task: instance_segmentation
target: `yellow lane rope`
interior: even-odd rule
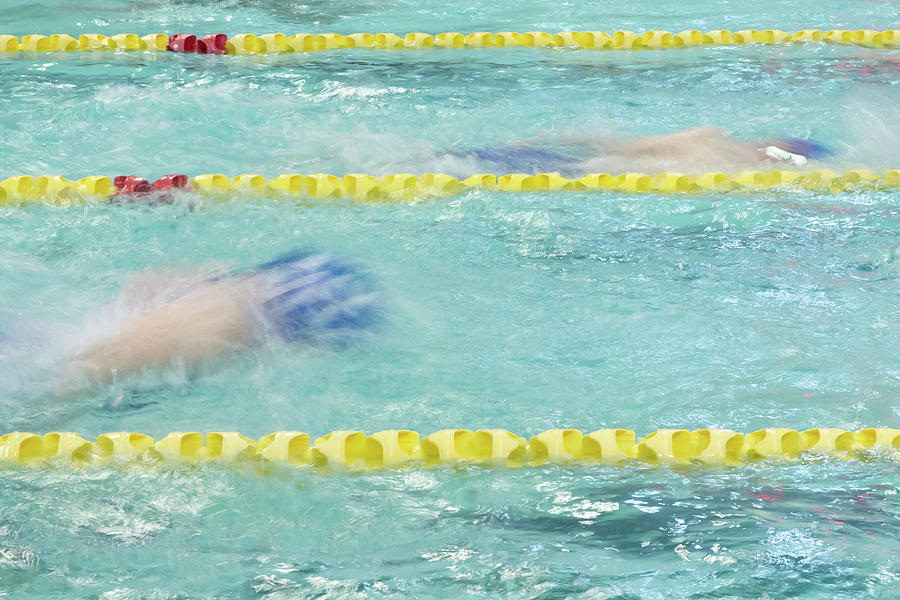
[[[10,35],[0,35],[0,54],[24,52],[164,51],[238,55],[275,54],[357,48],[395,50],[534,47],[609,50],[672,49],[702,46],[726,46],[758,44],[824,43],[882,48],[900,48],[900,30],[827,30],[806,29],[794,32],[775,30],[742,30],[734,31],[721,29],[711,31],[687,30],[676,33],[660,30],[642,32],[618,31],[607,33],[598,31],[526,32],[447,32],[435,34],[416,32],[399,35],[392,33],[355,33],[350,35],[301,33],[290,35],[281,33],[225,35],[217,33],[217,40],[190,34],[167,35],[162,33],[145,35],[126,33],[109,36],[101,34],[82,34],[76,38],[67,34],[28,34],[20,38]]]
[[[31,433],[15,432],[0,436],[0,466],[58,464],[80,467],[104,464],[111,461],[172,462],[218,461],[227,463],[256,461],[277,463],[297,467],[328,467],[338,470],[370,470],[388,467],[470,464],[507,468],[553,464],[596,463],[610,465],[639,464],[652,466],[698,464],[738,466],[761,460],[792,460],[804,456],[824,455],[850,460],[878,453],[900,460],[900,428],[866,428],[853,432],[836,428],[817,428],[801,431],[784,428],[768,428],[745,434],[723,429],[661,429],[640,438],[628,429],[600,429],[587,434],[575,429],[550,429],[527,439],[503,429],[444,429],[423,437],[411,430],[384,430],[369,435],[360,431],[335,431],[311,441],[308,433],[282,430],[255,440],[234,432],[174,432],[157,441],[147,435],[131,432],[102,433],[93,443],[72,432],[52,432],[41,436]]]
[[[896,189],[900,186],[900,169],[887,170],[880,174],[866,169],[850,170],[840,173],[825,169],[808,171],[761,171],[749,170],[731,174],[712,172],[689,174],[670,172],[653,175],[633,172],[618,174],[594,174],[576,179],[565,178],[557,173],[496,175],[478,174],[459,180],[444,174],[394,174],[377,177],[365,174],[349,174],[342,176],[327,174],[286,174],[268,179],[258,174],[244,174],[233,177],[220,174],[203,174],[189,179],[179,175],[187,184],[183,189],[200,195],[223,196],[234,193],[275,197],[303,196],[320,199],[348,198],[363,202],[409,201],[421,198],[449,196],[474,188],[511,192],[561,191],[651,193],[696,193],[769,190],[786,191],[812,190],[824,193],[836,193],[861,190]],[[100,201],[135,198],[158,193],[150,184],[138,178],[150,192],[121,193],[108,176],[89,176],[74,181],[55,175],[29,176],[10,176],[0,182],[0,205],[21,205],[38,202],[62,205],[76,204],[87,200]]]

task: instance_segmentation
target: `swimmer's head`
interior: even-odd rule
[[[773,142],[773,145],[792,154],[800,155],[809,159],[819,159],[831,156],[835,153],[826,146],[813,140],[809,140],[798,138],[783,138]]]
[[[267,278],[269,296],[263,303],[263,312],[266,319],[282,338],[289,342],[302,341],[313,344],[335,346],[345,346],[354,335],[375,325],[378,320],[377,292],[371,280],[347,263],[337,258],[304,250],[295,250],[258,266],[255,270]]]

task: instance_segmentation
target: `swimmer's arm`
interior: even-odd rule
[[[177,295],[178,290],[187,290],[201,282],[215,276],[226,274],[224,266],[213,269],[209,269],[196,273],[184,273],[153,271],[139,273],[131,277],[124,285],[116,300],[117,305],[124,306],[130,306],[141,305],[149,301],[155,296],[170,291]]]
[[[220,284],[205,286],[172,302],[139,315],[121,332],[92,346],[75,358],[75,362],[89,379],[96,382],[106,382],[117,376],[126,376],[144,370],[164,369],[180,361],[190,368],[235,349],[249,345],[255,340],[255,327],[250,308],[251,296],[242,283],[224,282]]]
[[[712,127],[695,127],[674,133],[621,139],[617,150],[622,153],[632,155],[670,154],[675,151],[682,151],[686,148],[701,146],[715,145],[731,138],[725,130]]]
[[[619,155],[631,158],[652,157],[667,158],[671,157],[678,158],[687,153],[724,149],[733,154],[737,151],[742,152],[745,159],[751,153],[756,157],[755,147],[735,139],[724,129],[713,127],[695,127],[674,133],[632,138],[619,136],[587,135],[566,136],[555,138],[551,141],[581,148],[586,151],[599,151],[609,155]]]
[[[605,153],[616,154],[643,154],[651,153],[659,148],[668,148],[685,144],[712,143],[728,138],[727,132],[722,129],[711,127],[695,127],[678,132],[653,136],[633,137],[596,134],[580,134],[528,139],[514,143],[528,146],[546,144],[547,142],[579,147],[585,150],[601,150]]]
[[[765,156],[756,145],[733,138],[725,129],[710,127],[696,127],[676,133],[645,137],[625,141],[616,148],[618,154],[631,158],[645,157],[693,163],[698,165],[723,163],[752,164],[764,160]]]

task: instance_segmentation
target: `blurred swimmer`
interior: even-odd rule
[[[567,151],[557,151],[531,141],[519,142],[500,147],[451,152],[447,156],[462,162],[468,161],[467,168],[498,173],[524,173],[557,172],[570,177],[600,172],[651,171],[675,170],[693,172],[704,170],[786,165],[802,166],[812,159],[820,159],[833,154],[830,150],[818,142],[796,138],[787,138],[749,142],[738,139],[721,129],[709,127],[698,127],[671,134],[637,138],[595,137],[560,138],[556,142]],[[456,165],[448,165],[449,169],[454,169]]]
[[[271,334],[285,341],[332,347],[346,345],[361,331],[371,328],[378,321],[377,294],[370,280],[343,261],[326,255],[296,250],[252,268],[202,277],[159,280],[125,289],[117,300],[118,313],[127,313],[116,326],[69,361],[66,388],[85,376],[91,383],[101,383],[147,370],[158,370],[177,364],[196,367],[234,351],[262,344]]]

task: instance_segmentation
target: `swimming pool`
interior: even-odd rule
[[[449,198],[374,206],[347,201],[281,200],[237,192],[215,201],[186,194],[171,206],[0,206],[0,330],[7,340],[0,380],[0,430],[77,431],[89,439],[105,431],[239,431],[254,438],[288,428],[319,436],[336,429],[506,428],[525,437],[553,427],[656,429],[900,426],[898,203],[897,191],[674,195],[559,192],[512,194],[474,188]],[[12,597],[330,597],[890,597],[898,584],[898,462],[885,457],[851,461],[807,457],[791,463],[765,462],[736,469],[557,466],[513,470],[467,467],[338,474],[305,469],[258,475],[254,469],[170,464],[81,471],[54,466],[0,470],[0,594]],[[423,173],[448,149],[489,146],[517,139],[585,132],[658,134],[700,124],[730,127],[747,138],[784,135],[817,138],[841,150],[841,167],[885,169],[899,165],[896,51],[816,45],[609,53],[517,49],[421,53],[325,52],[307,56],[31,55],[0,57],[0,173],[161,176],[166,173]],[[173,368],[60,399],[54,355],[84,328],[102,328],[115,295],[136,271],[188,268],[201,264],[253,265],[299,245],[353,257],[381,286],[386,315],[377,333],[342,351],[268,344],[199,374]],[[90,9],[13,3],[3,33],[99,32],[438,31],[759,27],[897,27],[897,8],[887,3],[852,2],[832,9],[775,3],[761,10],[696,2],[663,9],[645,1],[612,10],[595,3],[550,8],[544,2],[476,8],[464,1],[428,12],[420,5],[105,2]]]

